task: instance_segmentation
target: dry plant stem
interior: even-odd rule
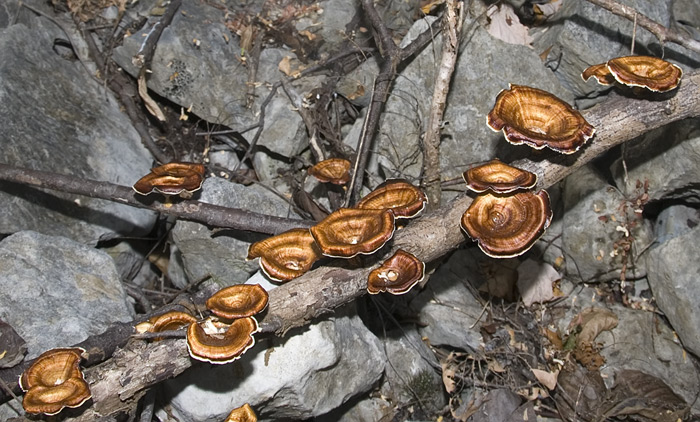
[[[457,0],[447,0],[444,18],[443,41],[441,59],[438,68],[426,131],[423,144],[424,158],[424,181],[426,194],[428,201],[428,210],[433,210],[439,208],[441,199],[440,145],[444,112],[449,91],[451,78],[454,70],[458,55],[459,39],[463,21],[463,13],[462,2]]]
[[[667,41],[680,45],[690,50],[700,53],[700,42],[678,31],[672,30],[645,16],[633,8],[613,0],[586,0],[589,2],[605,9],[616,15],[623,17],[631,21],[636,21],[637,24],[650,32],[659,40],[662,45]]]
[[[513,164],[538,174],[540,182],[538,188],[546,188],[561,180],[608,149],[669,123],[686,118],[700,116],[700,71],[687,75],[675,96],[667,101],[638,100],[620,97],[612,99],[583,112],[584,117],[597,128],[596,136],[579,152],[571,156],[566,156],[550,153],[547,160],[522,160]],[[96,413],[103,416],[129,406],[142,395],[145,389],[164,379],[175,376],[191,366],[184,340],[165,340],[157,343],[134,342],[123,350],[116,352],[113,358],[86,371],[93,395],[94,406],[84,413],[94,418]],[[370,268],[348,269],[333,267],[321,267],[271,291],[268,308],[261,322],[261,330],[282,335],[292,328],[306,325],[315,318],[353,300],[366,292],[366,281]],[[466,241],[459,226],[459,219],[471,202],[471,198],[465,195],[418,219],[396,234],[392,250],[387,252],[387,256],[399,248],[407,250],[426,262],[434,261]]]
[[[136,194],[131,187],[65,175],[10,166],[6,164],[0,163],[0,180],[81,195],[93,198],[105,199],[114,202],[141,208],[149,209],[188,220],[200,222],[212,226],[223,227],[269,234],[276,234],[297,227],[310,227],[313,223],[303,220],[291,219],[260,214],[241,209],[224,207],[192,200],[179,200],[168,205],[161,203],[163,197],[157,193],[146,197]]]
[[[375,42],[379,47],[383,61],[380,67],[380,71],[375,80],[371,102],[365,120],[361,137],[359,141],[356,159],[353,165],[353,176],[349,186],[345,204],[347,206],[352,205],[360,195],[365,171],[373,139],[378,127],[383,106],[389,94],[389,89],[397,71],[397,67],[426,45],[438,31],[437,27],[439,21],[415,38],[409,45],[401,49],[394,43],[390,32],[375,9],[373,0],[361,0],[362,7],[372,26]]]

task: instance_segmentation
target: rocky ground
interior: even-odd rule
[[[87,342],[86,376],[94,395],[86,405],[61,412],[55,420],[223,421],[230,410],[249,402],[261,420],[376,421],[515,421],[690,420],[700,416],[700,302],[695,285],[700,274],[700,119],[700,53],[692,44],[664,43],[639,25],[586,1],[463,2],[464,22],[440,133],[441,208],[433,204],[376,254],[347,262],[326,259],[293,283],[272,283],[247,256],[249,244],[296,225],[306,227],[343,203],[350,190],[318,183],[306,170],[323,156],[355,159],[371,107],[385,100],[367,159],[363,194],[391,177],[426,186],[425,139],[442,52],[444,2],[380,0],[373,7],[387,34],[378,48],[366,1],[118,1],[6,1],[0,4],[0,227],[0,340],[1,420],[26,420],[15,379],[44,350]],[[551,198],[555,218],[532,250],[515,258],[491,259],[460,231],[457,220],[471,200],[461,180],[462,171],[495,157],[534,169]],[[261,283],[271,295],[254,347],[233,364],[213,365],[189,359],[183,334],[160,342],[130,338],[134,324],[166,309],[181,308],[202,312],[202,299],[225,285]],[[596,127],[597,135],[580,151],[568,157],[508,144],[485,124],[496,97],[509,83],[542,88],[578,108]],[[635,53],[662,56],[684,70],[681,88],[656,97],[580,79],[582,69],[629,53],[633,43]],[[191,200],[162,205],[162,196],[144,198],[92,180],[130,187],[156,163],[190,161],[206,164],[207,180]],[[404,296],[364,295],[366,275],[390,250],[406,245],[427,263],[428,277]],[[691,0],[623,0],[641,14],[691,39],[700,40],[700,4]],[[213,214],[199,213],[203,203],[227,207],[230,224],[217,224]],[[387,44],[403,48],[422,47],[390,68]],[[12,168],[40,170],[48,173],[13,176]],[[380,77],[396,70],[386,93]],[[66,184],[57,175],[75,176]]]

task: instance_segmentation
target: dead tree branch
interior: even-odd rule
[[[614,0],[586,0],[589,2],[605,9],[616,15],[623,17],[637,24],[650,32],[658,39],[662,46],[667,41],[680,45],[690,50],[700,53],[700,42],[678,31],[670,29],[651,19],[640,13],[632,7],[620,3]]]
[[[583,149],[573,156],[558,155],[552,152],[546,159],[522,160],[513,164],[539,175],[539,188],[548,188],[607,150],[661,126],[687,118],[700,116],[700,71],[686,75],[682,85],[671,99],[664,101],[653,101],[620,97],[606,101],[583,113],[584,117],[597,129],[596,135]],[[76,420],[96,420],[88,419],[107,415],[128,407],[144,393],[147,388],[165,379],[176,376],[192,365],[184,340],[166,340],[158,343],[134,342],[114,354],[113,358],[85,372],[91,385],[94,405]],[[282,335],[290,329],[301,326],[364,294],[369,268],[348,269],[335,267],[321,267],[271,291],[268,309],[261,322],[262,331]],[[392,249],[403,248],[426,262],[434,261],[460,245],[466,239],[459,226],[459,220],[471,202],[471,198],[465,195],[413,222],[396,234]]]
[[[107,182],[90,180],[78,177],[16,167],[0,163],[0,180],[36,187],[60,191],[94,198],[103,199],[122,204],[153,210],[165,214],[213,226],[230,228],[269,234],[276,234],[297,227],[309,227],[313,224],[308,221],[264,215],[241,209],[225,207],[192,200],[179,200],[170,204],[165,204],[155,199],[159,195],[142,196],[135,193],[132,188]]]
[[[442,53],[435,82],[434,89],[428,122],[423,142],[424,158],[424,181],[429,210],[440,208],[441,196],[440,145],[444,111],[447,103],[451,79],[457,61],[459,44],[459,36],[464,18],[462,2],[457,0],[446,0],[446,10],[443,17],[444,23]]]

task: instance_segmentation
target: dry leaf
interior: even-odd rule
[[[581,328],[577,338],[577,345],[584,343],[592,343],[599,334],[603,331],[611,330],[617,326],[618,322],[617,316],[612,312],[608,310],[600,308],[595,308],[591,307],[584,310],[576,317],[575,316],[574,321],[577,321]]]
[[[278,69],[286,75],[289,76],[292,74],[291,65],[291,58],[290,56],[286,56],[279,62],[278,67]]]
[[[442,380],[446,390],[448,394],[450,394],[456,391],[456,383],[454,379],[456,372],[453,366],[448,362],[441,363],[442,369]]]
[[[542,4],[534,4],[535,13],[542,15],[546,18],[548,18],[556,13],[562,6],[564,0],[553,0],[549,2]]]
[[[543,303],[551,300],[557,297],[554,293],[553,284],[561,278],[559,274],[552,266],[547,263],[539,263],[532,259],[528,258],[519,265],[517,269],[518,277],[517,286],[522,298],[524,305],[528,307],[535,303]]]
[[[550,391],[555,389],[557,382],[559,371],[552,372],[536,369],[532,369],[533,373],[539,382],[550,390]]]
[[[492,36],[510,44],[527,45],[529,46],[533,40],[529,33],[529,29],[525,26],[521,24],[518,17],[511,6],[506,4],[492,5],[486,12],[490,22],[486,27],[487,30]]]
[[[569,421],[576,420],[595,420],[602,403],[607,393],[607,389],[603,380],[599,372],[589,371],[584,369],[574,362],[568,361],[559,374],[555,400],[559,411],[565,420]]]

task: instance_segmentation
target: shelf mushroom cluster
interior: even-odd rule
[[[134,191],[142,195],[147,195],[153,192],[157,192],[166,195],[166,197],[178,195],[182,197],[189,198],[196,191],[200,189],[204,179],[205,171],[205,167],[203,164],[184,162],[172,162],[153,168],[150,173],[137,181],[133,186]]]
[[[25,393],[23,400],[23,407],[27,413],[53,415],[60,412],[64,407],[77,408],[91,398],[91,394],[88,383],[85,381],[79,365],[85,350],[81,348],[58,348],[49,350],[40,355],[28,369],[20,376],[19,383],[20,387]]]
[[[381,248],[394,236],[396,219],[407,219],[415,217],[424,209],[427,201],[425,194],[418,188],[403,179],[393,179],[385,182],[359,201],[354,208],[340,208],[309,229],[294,229],[255,243],[250,246],[248,252],[248,259],[258,258],[261,269],[272,280],[282,282],[299,277],[311,268],[315,262],[324,257],[349,259],[361,254],[367,255],[372,254]],[[410,286],[395,287],[395,293],[409,291]],[[421,268],[420,275],[414,275],[416,282],[423,278],[423,266],[413,265]],[[391,280],[392,285],[403,282],[403,277],[398,280]],[[385,286],[380,288],[391,292],[394,288]],[[387,281],[394,276],[381,279]]]
[[[613,58],[605,63],[593,65],[585,69],[581,75],[585,82],[593,76],[600,85],[611,85],[616,82],[624,86],[643,88],[653,92],[668,92],[678,87],[682,76],[681,68],[665,60],[650,56],[635,55]]]
[[[535,174],[505,164],[496,159],[483,165],[467,170],[463,175],[468,189],[480,193],[462,216],[461,227],[471,239],[477,241],[481,250],[489,256],[497,258],[508,258],[518,256],[529,250],[544,232],[551,222],[552,214],[548,195],[546,191],[532,192],[537,180]]]

